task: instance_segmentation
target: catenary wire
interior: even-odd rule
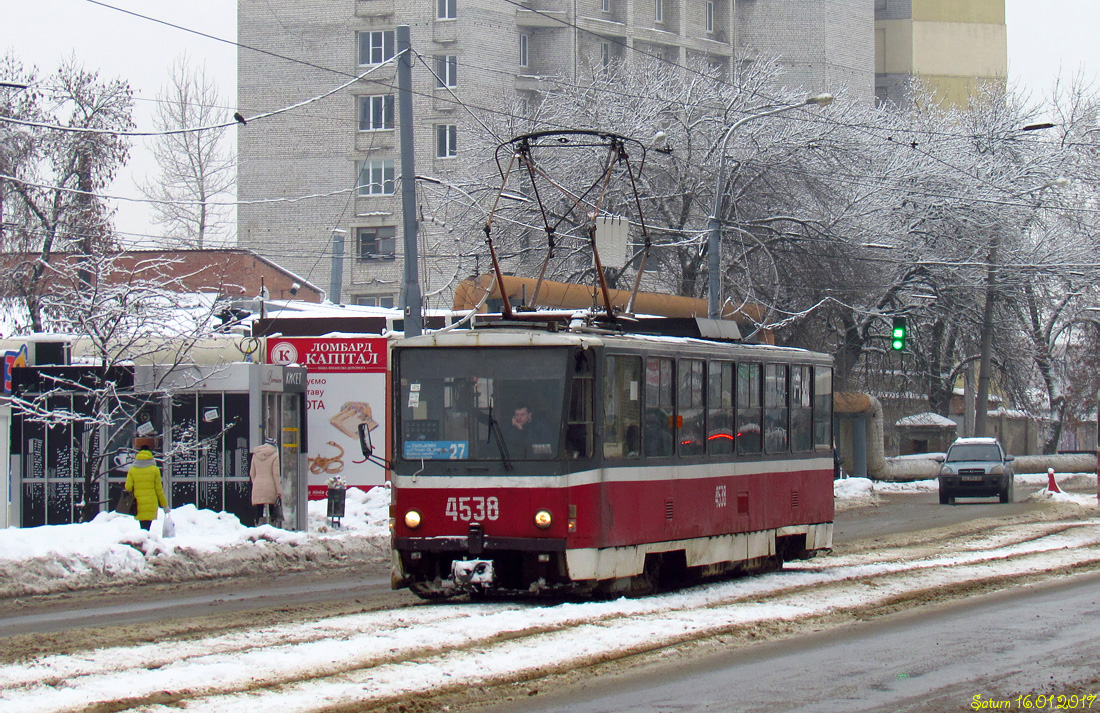
[[[236,46],[255,51],[275,57],[331,72],[342,73],[337,70],[335,70],[308,62],[289,57],[265,50],[222,39],[184,27],[143,15],[111,6],[96,0],[87,0],[88,2],[146,19],[151,21],[160,23],[185,31],[200,35],[214,40],[236,45]],[[255,202],[259,203],[270,202],[282,202],[299,200],[314,197],[318,197],[322,194],[318,194],[318,196],[304,196],[300,198],[286,198],[264,199]],[[664,57],[656,56],[656,59],[688,71],[694,71],[689,68],[680,66]],[[570,23],[561,23],[584,32],[588,32],[603,39],[609,39],[598,33],[591,32]],[[466,104],[455,98],[455,102],[468,110],[474,109],[473,105]],[[512,118],[523,118],[510,113],[496,111],[499,113]],[[240,202],[224,204],[225,205],[247,205],[250,201],[240,201]],[[883,130],[900,130],[900,127],[874,127]],[[945,135],[961,137],[970,137],[970,134],[945,134]],[[809,119],[816,122],[822,120],[815,116]],[[503,71],[484,68],[477,68],[486,71]],[[483,107],[475,107],[481,110],[493,111],[493,110]],[[473,67],[473,65],[463,63],[465,67],[469,68]],[[520,5],[510,0],[505,0],[511,4]],[[921,135],[928,135],[928,132],[922,131]],[[653,57],[655,56],[642,52],[648,56]],[[125,198],[117,197],[121,200],[126,200]],[[110,196],[102,196],[104,197],[111,198]],[[332,90],[334,92],[339,90]]]

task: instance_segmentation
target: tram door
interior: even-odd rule
[[[282,490],[283,528],[291,530],[304,530],[308,528],[307,516],[305,511],[306,493],[306,483],[300,471],[300,455],[302,447],[302,415],[300,393],[272,393],[268,392],[263,394],[263,438],[274,438],[279,448]]]

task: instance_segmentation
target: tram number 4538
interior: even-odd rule
[[[449,517],[456,522],[460,520],[465,522],[490,520],[494,521],[498,519],[500,514],[499,503],[497,497],[471,497],[451,497],[447,499],[445,513]]]

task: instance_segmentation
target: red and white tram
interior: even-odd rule
[[[703,578],[778,567],[786,559],[810,557],[831,547],[833,510],[832,378],[830,357],[802,350],[713,339],[580,328],[550,317],[544,322],[490,324],[401,340],[393,347],[393,583],[428,599],[465,593],[605,595],[643,594]],[[707,320],[655,320],[641,332],[666,331],[672,323],[706,327]]]

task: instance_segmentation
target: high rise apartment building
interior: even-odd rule
[[[318,99],[238,128],[238,242],[322,286],[333,285],[332,274],[341,275],[338,294],[341,302],[397,306],[403,271],[395,67],[384,62],[395,54],[395,27],[409,24],[415,57],[413,71],[416,170],[419,175],[447,176],[463,146],[460,102],[473,107],[499,107],[503,95],[516,92],[535,101],[544,77],[577,79],[586,68],[647,53],[681,64],[702,57],[726,71],[759,55],[779,57],[789,84],[814,93],[847,89],[850,96],[870,101],[895,79],[876,78],[876,64],[891,71],[905,64],[876,57],[876,47],[894,50],[909,30],[915,51],[926,20],[922,6],[1003,6],[1003,0],[945,0],[938,2],[879,0],[430,0],[238,0],[238,108],[247,117]],[[452,275],[427,275],[421,280],[425,294],[440,288]],[[890,24],[910,10],[910,28]]]
[[[1004,0],[875,0],[875,20],[876,96],[879,102],[890,102],[905,107],[909,101],[907,94],[911,79],[915,78],[943,103],[965,106],[979,83],[995,81],[1007,82],[1007,35]]]

